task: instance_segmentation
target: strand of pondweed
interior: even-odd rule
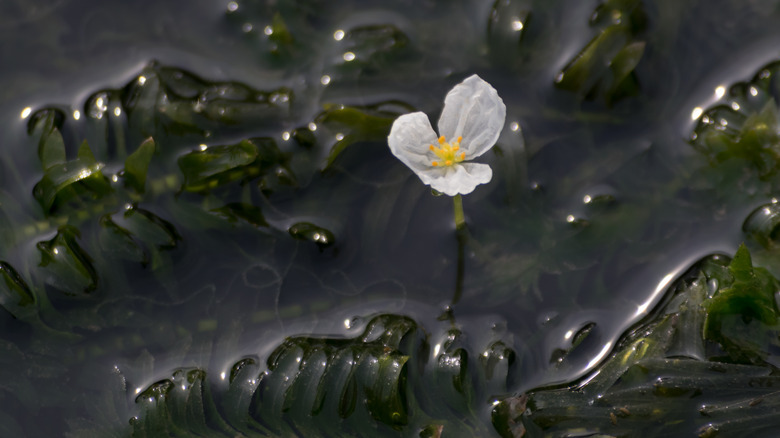
[[[65,215],[60,215],[36,221],[21,228],[17,234],[19,240],[23,240],[37,236],[56,229],[66,224],[79,225],[90,218],[114,212],[121,203],[117,197],[110,197],[95,202],[88,207],[84,209],[71,212]],[[149,196],[153,198],[168,193],[172,193],[180,189],[181,185],[181,177],[176,173],[172,173],[165,176],[153,179],[149,183]],[[132,202],[138,200],[129,198],[126,202]]]

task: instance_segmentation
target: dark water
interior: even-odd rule
[[[183,366],[205,369],[217,389],[238,359],[252,356],[261,364],[286,336],[303,335],[355,338],[375,314],[407,315],[424,328],[436,353],[452,326],[460,329],[477,355],[499,338],[517,354],[509,386],[473,403],[478,417],[488,423],[490,402],[505,395],[578,380],[608,355],[622,334],[651,312],[671,283],[698,260],[713,253],[732,254],[746,237],[741,225],[755,208],[771,202],[777,191],[768,179],[740,180],[740,185],[725,185],[689,140],[702,110],[729,99],[724,92],[736,82],[749,80],[764,65],[779,58],[778,1],[644,1],[641,5],[648,22],[633,36],[647,44],[635,70],[638,92],[611,102],[603,93],[560,89],[553,80],[599,31],[588,23],[598,1],[402,1],[74,2],[5,2],[0,13],[0,138],[2,142],[0,197],[5,232],[0,258],[15,268],[38,296],[35,324],[0,313],[3,347],[8,351],[0,376],[1,432],[53,437],[78,430],[75,419],[93,417],[118,373],[127,381],[126,409],[114,415],[120,427],[136,414],[135,395]],[[494,179],[463,199],[470,234],[464,242],[457,239],[449,197],[437,197],[390,154],[381,132],[351,145],[325,169],[331,147],[357,127],[316,122],[328,104],[362,107],[378,104],[397,114],[417,108],[437,120],[447,90],[474,72],[492,84],[507,105],[507,120],[496,150],[482,159],[493,167]],[[58,108],[66,115],[62,130],[69,159],[84,138],[97,138],[90,144],[108,179],[123,168],[125,155],[151,134],[160,147],[148,174],[158,184],[139,199],[123,199],[47,214],[31,193],[43,174],[27,109]],[[237,82],[260,92],[289,88],[293,99],[255,113],[246,106],[232,122],[216,117],[197,129],[180,134],[168,126],[140,129],[115,99],[100,117],[89,112],[100,90],[116,90],[139,80],[152,60],[164,67],[192,73],[210,84]],[[251,137],[270,137],[290,160],[296,185],[272,182],[270,191],[248,182],[205,193],[183,191],[177,159],[201,146],[229,145]],[[125,205],[131,203],[174,226],[176,244],[151,252],[149,264],[125,261],[101,236],[101,216],[122,223]],[[78,243],[92,260],[98,280],[94,291],[68,295],[42,262],[37,243],[52,240],[65,222],[79,230]],[[229,202],[246,199],[259,206],[269,227],[230,222],[208,212]],[[291,237],[287,229],[304,221],[331,231],[335,244],[324,246]],[[590,329],[586,342],[566,356],[581,329]],[[532,11],[521,32],[510,27],[522,11]],[[306,147],[290,136],[307,130],[315,145]],[[283,17],[292,42],[284,38],[274,17]],[[458,290],[458,252],[463,251],[462,287]]]

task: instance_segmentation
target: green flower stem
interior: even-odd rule
[[[456,229],[456,234],[458,245],[458,253],[455,290],[452,300],[451,305],[455,305],[460,299],[462,294],[465,263],[464,256],[464,249],[468,232],[467,233],[461,195],[459,194],[453,197],[455,223]]]
[[[468,236],[467,228],[463,227],[456,230],[457,244],[457,261],[456,276],[455,289],[451,303],[451,307],[458,303],[462,295],[465,269],[465,247]],[[461,218],[462,216],[462,208],[461,210]]]
[[[462,229],[465,225],[465,219],[463,210],[462,199],[461,195],[457,194],[454,198],[453,196],[455,225],[458,230]]]

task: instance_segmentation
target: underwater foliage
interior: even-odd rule
[[[541,389],[503,400],[492,412],[497,429],[504,437],[535,436],[567,437],[578,436],[630,436],[639,430],[647,437],[686,434],[703,437],[767,434],[776,429],[780,421],[772,412],[778,402],[775,387],[780,381],[777,376],[779,362],[776,352],[780,346],[780,315],[774,298],[780,283],[762,267],[753,267],[748,249],[742,244],[733,259],[720,255],[707,257],[696,264],[673,286],[663,305],[622,339],[608,359],[582,381],[570,387]]]
[[[723,90],[723,100],[701,112],[690,137],[690,142],[692,146],[707,156],[712,163],[730,174],[737,173],[743,166],[751,169],[759,175],[762,180],[767,180],[775,176],[780,164],[780,156],[778,130],[779,123],[777,103],[780,98],[776,85],[780,63],[776,61],[761,67],[751,80],[734,84]]]
[[[637,65],[641,60],[647,43],[640,39],[646,27],[646,18],[641,0],[607,0],[598,5],[590,18],[590,26],[597,29],[598,33],[581,51],[578,55],[567,64],[555,79],[555,85],[562,89],[575,92],[588,99],[602,98],[609,104],[623,97],[638,94],[639,84],[634,71]]]
[[[690,101],[698,76],[723,80],[712,67],[736,63],[733,53],[742,51],[725,22],[744,28],[778,19],[771,2],[670,2],[622,0],[548,2],[539,0],[380,2],[304,0],[236,0],[218,6],[190,3],[171,15],[157,14],[165,1],[82,15],[53,5],[36,9],[14,0],[0,10],[21,17],[17,24],[0,17],[0,35],[17,26],[27,34],[9,49],[21,66],[29,53],[39,64],[29,71],[69,71],[84,63],[93,76],[56,95],[61,83],[30,73],[0,94],[14,97],[13,121],[0,120],[4,152],[0,160],[0,380],[0,436],[136,437],[409,436],[633,436],[773,434],[778,425],[775,393],[780,333],[777,304],[780,212],[777,61],[764,65],[751,79],[716,89],[716,99]],[[461,81],[479,74],[506,103],[506,124],[496,127],[480,160],[493,169],[490,185],[476,185],[467,199],[468,227],[453,226],[449,211],[387,149],[393,122],[406,113],[446,113],[440,98]],[[126,41],[144,58],[119,68],[100,55],[89,63],[76,62],[80,53],[123,53]],[[704,7],[720,13],[700,36],[695,26]],[[32,99],[30,90],[40,88],[54,97]],[[27,22],[46,27],[28,33]]]
[[[141,412],[131,420],[132,436],[283,436],[398,436],[425,436],[429,433],[481,436],[489,434],[473,405],[492,401],[492,421],[495,432],[505,437],[568,436],[625,436],[641,428],[644,436],[663,436],[684,431],[701,436],[729,435],[738,431],[765,433],[779,426],[774,415],[777,355],[780,326],[777,305],[766,300],[776,292],[778,281],[762,268],[752,266],[747,249],[742,245],[733,259],[718,254],[701,260],[673,285],[663,304],[624,337],[609,356],[582,381],[570,387],[537,389],[518,396],[503,396],[521,377],[517,354],[507,344],[507,338],[494,338],[481,347],[473,344],[456,326],[448,330],[444,343],[431,347],[428,333],[410,318],[396,315],[380,315],[371,319],[356,338],[310,337],[289,337],[272,351],[263,365],[254,355],[240,360],[219,378],[210,377],[205,370],[184,368],[142,390],[134,399]],[[583,331],[573,349],[589,335]]]
[[[458,328],[449,330],[445,342],[431,351],[426,332],[409,318],[396,315],[379,315],[367,322],[362,334],[352,339],[301,337],[288,338],[271,353],[263,365],[254,356],[241,359],[218,379],[211,378],[201,369],[177,369],[170,377],[154,383],[134,397],[140,413],[130,421],[132,437],[183,436],[242,436],[251,437],[284,436],[394,436],[411,433],[423,436],[431,430],[482,436],[490,433],[470,406],[477,400],[506,391],[517,376],[518,367],[515,354],[501,339],[494,339],[481,348],[468,342]],[[72,432],[70,436],[87,436],[85,430]]]

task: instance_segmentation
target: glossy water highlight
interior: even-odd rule
[[[179,433],[311,436],[333,418],[354,435],[497,435],[496,414],[520,409],[522,393],[571,383],[607,389],[598,376],[637,335],[631,328],[655,324],[684,273],[711,254],[733,255],[744,240],[755,262],[777,275],[775,249],[776,155],[773,148],[776,90],[770,61],[778,59],[775,2],[564,1],[342,2],[254,1],[119,4],[62,2],[47,8],[12,3],[0,28],[5,45],[1,114],[0,237],[3,373],[1,431],[12,436],[69,436]],[[475,72],[492,84],[507,105],[507,120],[496,147],[480,159],[494,169],[493,181],[463,198],[468,233],[456,234],[449,196],[435,197],[389,153],[386,140],[391,124],[401,114],[421,110],[435,119],[446,91]],[[539,411],[529,418],[544,425],[549,411]],[[34,421],[43,412],[51,422]]]

